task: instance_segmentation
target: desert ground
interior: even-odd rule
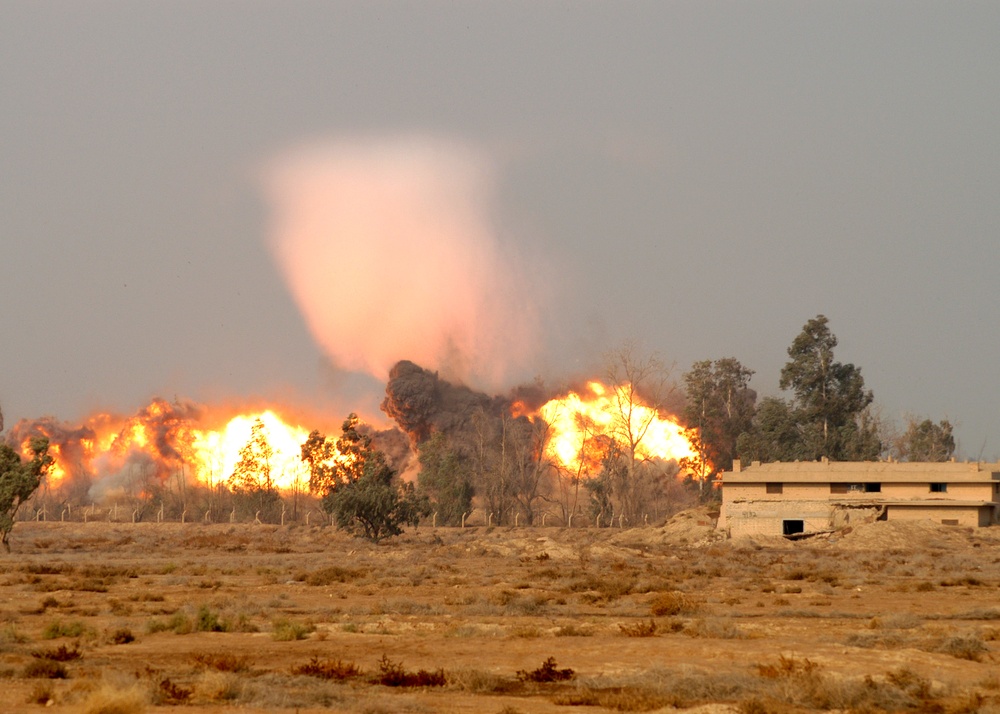
[[[680,513],[664,526],[630,529],[487,527],[417,529],[375,545],[325,526],[174,523],[18,523],[12,533],[12,553],[0,555],[0,711],[135,712],[182,708],[188,712],[216,712],[230,709],[345,712],[485,712],[489,714],[652,711],[679,708],[702,712],[883,711],[1000,712],[1000,528],[969,530],[923,523],[875,523],[827,536],[792,542],[784,539],[726,540],[717,533],[707,510]]]

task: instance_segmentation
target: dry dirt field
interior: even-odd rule
[[[422,528],[376,546],[326,527],[192,524],[18,523],[12,534],[12,554],[0,554],[0,712],[34,711],[131,713],[176,708],[189,712],[216,712],[236,708],[274,711],[555,713],[652,711],[679,708],[702,712],[887,711],[963,712],[1000,710],[1000,529],[966,530],[926,524],[877,523],[823,539],[719,541],[705,512],[683,513],[662,528],[611,530],[548,528]]]

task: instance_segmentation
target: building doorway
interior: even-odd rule
[[[796,520],[786,519],[782,521],[783,527],[783,535],[787,536],[802,533],[804,532],[804,520]]]

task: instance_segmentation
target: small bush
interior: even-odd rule
[[[699,638],[718,639],[743,639],[745,636],[742,630],[727,619],[713,619],[706,620],[700,619],[693,622],[683,630],[683,633],[691,637]]]
[[[250,668],[250,658],[246,655],[239,655],[228,653],[203,653],[199,654],[195,654],[192,658],[197,665],[207,669],[223,672],[247,672]]]
[[[695,603],[685,594],[678,592],[668,592],[657,595],[650,603],[650,613],[655,617],[674,616],[684,614],[691,614],[697,610]]]
[[[58,662],[63,662],[72,661],[81,658],[82,654],[75,645],[70,649],[64,644],[57,648],[50,650],[38,650],[31,653],[32,657],[39,659],[46,659]]]
[[[775,679],[812,674],[818,669],[819,665],[806,658],[799,660],[793,656],[787,657],[783,655],[779,655],[778,662],[771,664],[757,664],[758,673],[762,678],[769,679]]]
[[[572,680],[576,674],[573,670],[568,668],[558,670],[555,658],[550,656],[543,663],[539,668],[531,671],[519,670],[516,674],[518,680],[524,682],[543,683],[547,683]]]
[[[296,577],[297,580],[311,586],[321,586],[330,585],[334,583],[348,583],[363,577],[366,574],[364,570],[347,568],[336,566],[330,566],[316,571],[299,573]]]
[[[199,608],[195,622],[195,629],[200,632],[225,632],[229,631],[229,626],[224,622],[220,620],[219,615],[204,605]]]
[[[655,621],[651,619],[648,623],[642,621],[632,624],[620,624],[619,628],[623,635],[630,637],[652,637],[656,635],[657,630],[657,626]]]
[[[89,632],[88,628],[80,621],[74,621],[67,623],[60,621],[55,621],[48,624],[42,633],[42,639],[54,639],[64,637],[79,637]]]
[[[50,706],[54,701],[54,694],[52,685],[47,682],[40,682],[34,686],[27,699],[26,703],[44,706]]]
[[[400,663],[393,662],[384,654],[378,663],[379,671],[371,678],[372,683],[393,687],[420,687],[443,686],[448,682],[443,669],[430,672],[421,669],[416,672],[407,672]]]
[[[136,638],[130,629],[126,627],[115,629],[109,636],[109,640],[112,644],[121,645],[128,644],[134,642]]]
[[[280,618],[272,621],[272,638],[276,641],[290,641],[301,640],[307,638],[309,634],[315,630],[314,626],[310,624],[298,623],[285,618]]]
[[[24,678],[51,679],[63,679],[67,678],[68,674],[64,665],[60,662],[48,659],[34,659],[25,666],[23,674]]]
[[[138,684],[116,684],[109,682],[104,682],[99,688],[91,692],[84,701],[82,710],[84,714],[141,714],[145,709],[148,697],[146,691]]]
[[[174,683],[168,678],[162,678],[157,685],[156,694],[157,703],[169,705],[185,704],[191,698],[192,690],[185,688]]]
[[[570,624],[559,627],[554,634],[558,637],[588,637],[593,635],[593,631],[589,627],[583,626],[579,626],[575,624]]]
[[[355,664],[339,660],[320,660],[314,656],[308,663],[292,668],[292,674],[315,677],[322,679],[341,681],[356,678],[361,675],[361,671]]]
[[[961,659],[978,662],[982,660],[983,656],[989,650],[979,635],[958,635],[946,639],[938,643],[931,651],[949,655]]]

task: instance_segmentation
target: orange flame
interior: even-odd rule
[[[190,405],[179,405],[156,399],[133,416],[124,418],[106,414],[95,414],[80,428],[69,428],[46,419],[27,425],[20,439],[22,455],[29,459],[31,436],[46,436],[50,441],[49,454],[54,460],[46,476],[47,487],[57,488],[73,476],[80,475],[98,479],[121,471],[133,462],[150,466],[161,482],[179,472],[189,481],[210,487],[227,484],[240,460],[240,452],[250,440],[252,427],[258,419],[263,425],[263,433],[272,451],[269,463],[272,485],[279,490],[305,487],[309,476],[308,467],[301,459],[301,448],[311,430],[287,420],[273,410],[235,414],[226,409],[216,409],[213,416],[205,417],[203,408]],[[207,428],[202,424],[206,422],[220,424],[215,428]]]
[[[613,388],[592,380],[581,393],[570,392],[564,396],[550,400],[536,413],[550,425],[552,432],[547,448],[547,454],[560,469],[577,475],[592,474],[598,470],[608,442],[613,441],[626,448],[630,442],[636,445],[636,457],[643,460],[678,461],[695,458],[697,454],[692,442],[694,433],[673,420],[665,417],[636,398],[627,384]]]

